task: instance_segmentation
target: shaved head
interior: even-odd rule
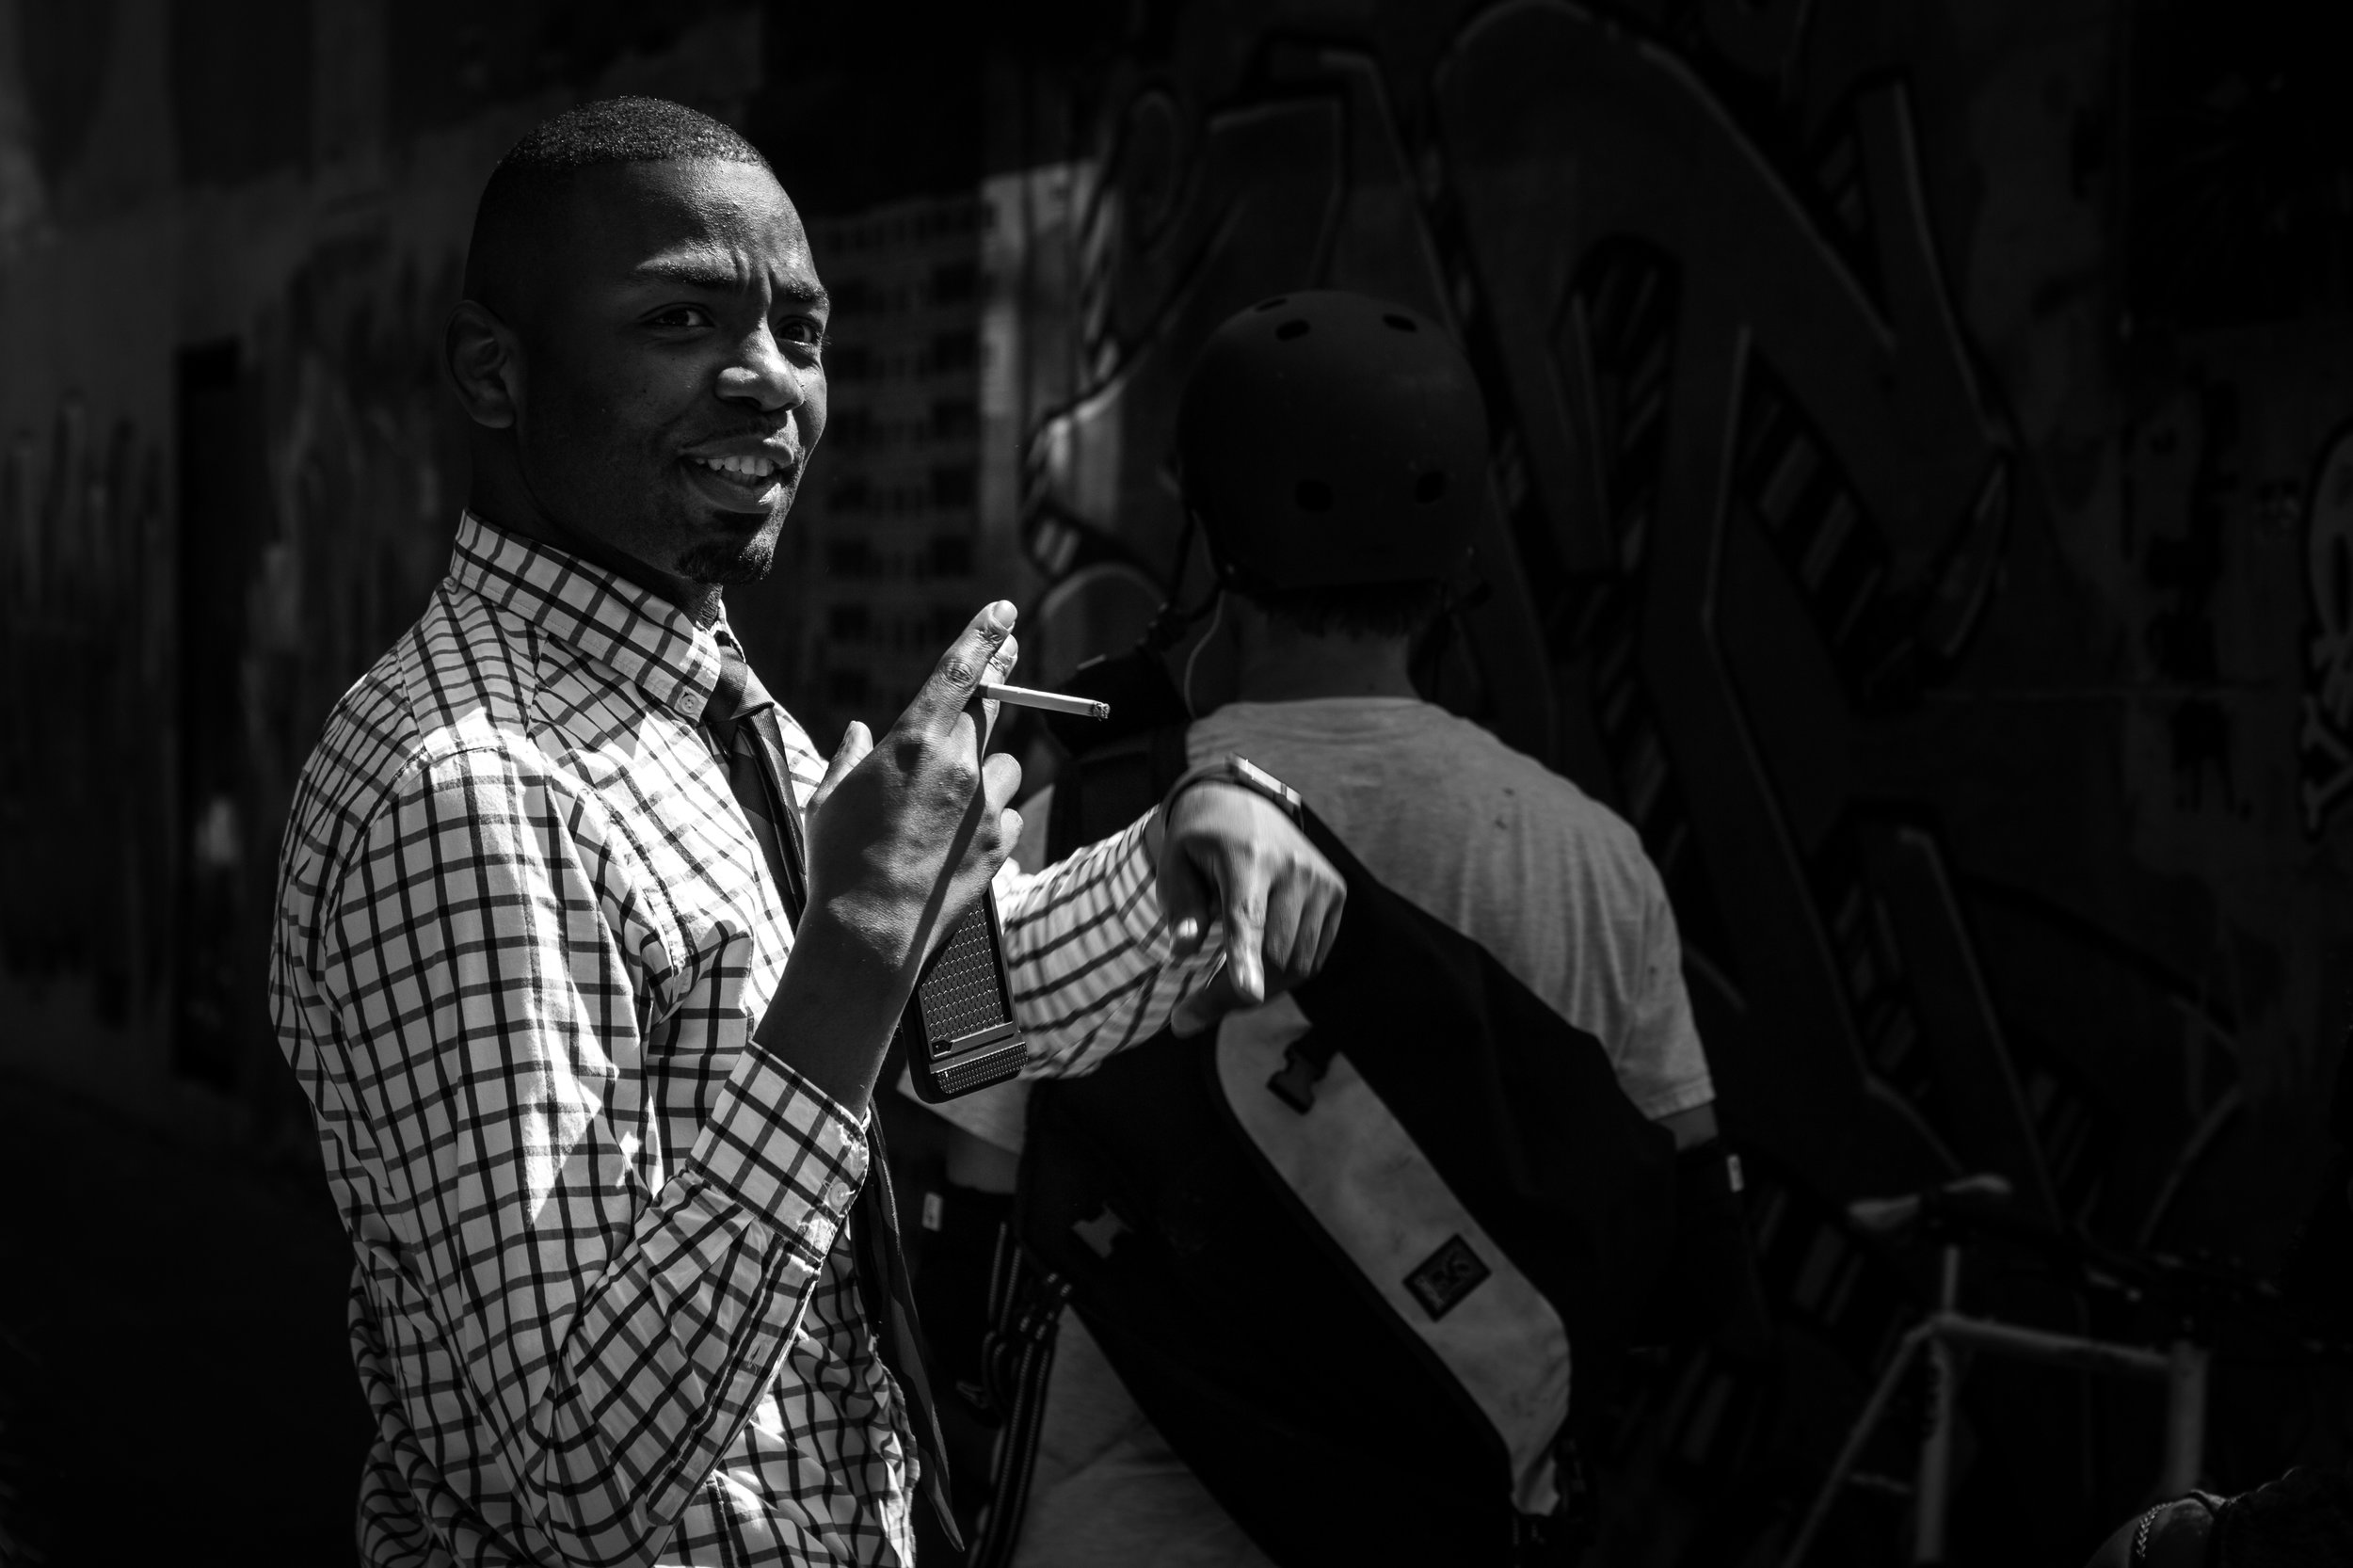
[[[762,154],[734,129],[692,108],[661,99],[628,94],[586,103],[545,120],[521,138],[496,165],[478,204],[466,267],[465,293],[520,324],[549,263],[564,248],[584,172],[621,165],[687,159],[770,168]]]
[[[474,424],[472,505],[487,520],[602,562],[707,616],[717,613],[717,587],[768,571],[782,521],[824,424],[826,388],[823,356],[829,308],[798,216],[762,156],[733,131],[699,113],[657,99],[619,98],[582,105],[534,129],[497,166],[479,204],[462,300],[444,337],[451,380]]]

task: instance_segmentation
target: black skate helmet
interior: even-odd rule
[[[1350,292],[1320,291],[1277,295],[1225,321],[1205,345],[1184,387],[1177,418],[1177,453],[1186,504],[1201,517],[1219,573],[1230,585],[1275,590],[1441,580],[1465,559],[1484,495],[1488,433],[1481,394],[1463,353],[1432,320],[1399,306]]]

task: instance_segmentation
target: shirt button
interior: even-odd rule
[[[837,1177],[829,1182],[822,1195],[822,1203],[829,1210],[839,1214],[845,1210],[850,1201],[851,1191],[847,1183]]]

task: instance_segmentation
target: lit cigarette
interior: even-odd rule
[[[1098,720],[1108,719],[1110,706],[1104,702],[1016,686],[981,681],[977,692],[982,698],[1016,706]]]

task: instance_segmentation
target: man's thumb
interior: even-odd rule
[[[829,761],[825,775],[812,793],[807,807],[808,814],[813,816],[830,795],[840,780],[870,754],[872,748],[871,733],[862,722],[852,721],[847,727],[840,742]]]

